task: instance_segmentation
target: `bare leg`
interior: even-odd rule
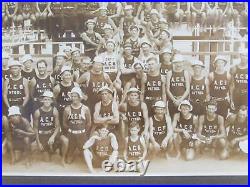
[[[62,148],[62,154],[61,163],[63,167],[65,166],[66,154],[67,154],[68,146],[69,141],[68,140],[63,134],[60,138],[61,143],[62,145],[61,150]]]
[[[92,162],[93,158],[93,156],[89,149],[87,149],[83,151],[83,154],[87,165],[90,172],[90,173],[94,173],[95,172],[93,168]]]

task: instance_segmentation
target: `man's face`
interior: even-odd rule
[[[67,49],[65,49],[64,52],[68,58],[69,57],[71,56],[71,50]]]
[[[62,56],[57,56],[56,59],[56,63],[58,66],[62,66],[65,62],[65,58]]]
[[[134,102],[138,100],[139,98],[139,94],[137,92],[133,92],[129,94],[129,97],[130,101]]]
[[[80,98],[78,94],[76,93],[71,93],[71,99],[73,103],[80,103]]]
[[[81,65],[80,69],[81,67],[81,71],[87,71],[88,70],[90,65],[89,66],[89,62],[82,62]]]
[[[160,107],[156,107],[155,110],[155,114],[158,115],[163,115],[165,111],[165,109]]]
[[[216,112],[217,108],[216,106],[212,105],[208,105],[206,109],[207,111],[207,112],[208,115],[212,115]]]
[[[102,63],[98,63],[94,62],[92,68],[94,71],[98,73],[103,71],[103,64]]]
[[[148,61],[147,65],[148,63],[148,68],[150,72],[153,72],[157,70],[158,65],[155,60],[152,60]]]
[[[220,69],[220,70],[224,69],[225,63],[225,61],[221,60],[217,60],[215,65],[216,67],[216,69]]]
[[[193,70],[195,75],[201,75],[202,69],[202,67],[197,65],[195,66],[193,66]]]
[[[32,69],[32,61],[30,60],[27,61],[26,60],[23,64],[25,68],[25,69],[30,70]]]
[[[148,44],[144,43],[144,45],[143,43],[141,47],[143,51],[145,53],[150,51],[150,46]]]
[[[77,60],[80,56],[80,52],[78,51],[76,51],[72,53],[72,58],[73,60]]]
[[[125,14],[128,16],[131,16],[133,14],[133,10],[131,9],[127,10],[125,10]]]
[[[141,65],[138,65],[134,66],[135,71],[137,74],[142,72],[143,70],[143,69]]]
[[[39,63],[37,67],[38,72],[41,76],[42,75],[46,74],[47,69],[47,65],[46,67],[45,63]]]
[[[64,81],[69,83],[70,82],[72,81],[72,76],[71,72],[67,71],[65,71],[64,73],[63,71],[61,78],[62,76],[62,80],[64,80]]]
[[[189,114],[190,110],[190,106],[186,105],[181,105],[180,109],[183,116],[187,116],[185,115]]]
[[[106,91],[102,91],[101,95],[102,101],[106,102],[110,100],[111,96],[110,92],[109,92],[105,90]]]
[[[241,122],[245,121],[247,118],[247,110],[239,110],[238,115],[238,120]]]
[[[131,55],[132,53],[132,48],[128,47],[127,47],[124,49],[125,55]]]
[[[171,54],[166,52],[162,54],[163,62],[170,62],[171,58]]]
[[[87,26],[88,29],[93,30],[95,26],[95,24],[93,23],[88,23]]]
[[[247,64],[248,60],[248,55],[246,54],[242,54],[240,55],[241,61],[241,63],[246,64]]]
[[[16,77],[20,74],[21,70],[21,67],[19,66],[11,66],[10,69],[10,73],[15,77]]]
[[[135,127],[130,128],[130,134],[133,135],[138,135],[139,131],[138,127],[135,126]]]
[[[106,46],[107,51],[113,51],[115,46],[112,42],[108,42]]]
[[[107,15],[107,11],[105,10],[100,10],[100,16],[106,16]]]
[[[138,35],[139,32],[137,28],[133,28],[131,31],[131,35],[134,36]]]
[[[44,106],[49,107],[50,107],[53,102],[53,99],[49,97],[43,97],[42,102]]]
[[[164,31],[163,30],[160,34],[160,39],[165,39],[169,38],[169,35]]]
[[[178,70],[184,69],[183,68],[183,63],[184,62],[181,61],[173,63],[174,68]]]

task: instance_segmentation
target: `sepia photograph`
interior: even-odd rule
[[[27,2],[2,2],[2,176],[108,176],[210,176],[239,176],[248,175],[248,2]]]

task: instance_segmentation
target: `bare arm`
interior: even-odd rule
[[[56,108],[54,108],[53,113],[55,121],[55,130],[52,136],[53,138],[54,140],[55,138],[60,131],[59,115],[58,110]]]
[[[204,140],[205,138],[206,137],[202,135],[202,131],[204,123],[204,120],[205,116],[203,115],[199,117],[198,123],[198,127],[197,134],[198,138],[201,138],[199,139]]]
[[[112,106],[113,118],[107,122],[109,123],[107,124],[115,124],[119,125],[119,113],[118,106],[116,102],[113,102]]]
[[[88,139],[87,141],[84,145],[83,148],[84,150],[89,148],[92,147],[95,142],[95,138],[96,140],[95,136],[91,136],[93,137],[90,137],[89,141]]]
[[[170,86],[171,82],[169,81],[171,81],[172,71],[170,71],[167,73],[166,88],[166,92],[169,98],[174,102],[176,102],[176,100],[174,96],[173,95],[170,90]]]
[[[68,129],[68,117],[70,113],[70,106],[67,106],[64,111],[63,116],[63,127],[66,129]]]
[[[188,97],[188,96],[190,92],[190,77],[187,71],[184,71],[185,83],[185,87],[186,89],[183,95],[180,100],[183,100]]]
[[[167,98],[166,91],[166,80],[164,76],[162,75],[161,74],[162,88],[162,99],[166,104],[166,96]]]
[[[226,132],[224,124],[224,118],[223,117],[219,115],[218,118],[219,132],[220,133],[212,138],[214,139],[218,139],[227,137],[226,136]]]
[[[172,124],[175,133],[179,133],[183,132],[183,129],[181,129],[177,128],[177,123],[180,117],[180,114],[178,113],[174,115],[173,122],[173,126]]]
[[[90,111],[88,107],[85,107],[86,123],[86,126],[87,130],[90,130],[91,126],[91,115]]]
[[[29,98],[29,91],[28,80],[24,78],[23,80],[24,88],[25,98],[24,96],[23,105],[21,106],[26,106],[27,102],[28,104]]]
[[[38,110],[36,110],[34,116],[34,124],[33,122],[34,126],[34,130],[36,134],[36,140],[37,144],[40,144],[39,136],[38,129],[38,122],[40,115],[40,111]]]
[[[8,87],[9,79],[7,79],[7,80],[3,82],[3,100],[7,107],[9,108],[11,106],[9,104],[7,94],[8,96]]]
[[[142,103],[142,110],[144,121],[144,134],[147,134],[149,130],[149,126],[148,111],[147,106],[143,101]]]

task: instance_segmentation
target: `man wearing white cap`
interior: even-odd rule
[[[233,78],[233,93],[232,95],[233,97],[231,101],[231,106],[237,110],[241,105],[246,105],[248,106],[248,65],[248,49],[241,49],[240,54],[240,63],[232,68],[230,72]]]
[[[102,36],[104,36],[104,32],[103,28],[105,24],[109,24],[114,28],[115,32],[117,32],[117,28],[115,24],[111,18],[107,16],[107,8],[103,6],[102,5],[99,9],[99,14],[98,16],[94,18],[94,20],[96,23],[95,31],[99,33]]]
[[[8,66],[10,70],[11,76],[4,82],[3,87],[3,99],[7,107],[16,106],[18,106],[24,108],[24,110],[23,114],[28,118],[28,115],[26,115],[25,108],[27,104],[29,99],[29,95],[28,80],[22,77],[21,72],[21,66],[22,66],[20,62],[12,60],[11,59],[8,63]]]
[[[146,29],[147,32],[146,33],[148,37],[153,44],[155,44],[156,48],[157,46],[159,50],[162,51],[167,48],[171,49],[171,51],[173,47],[172,42],[172,38],[171,34],[168,29],[163,29],[159,30],[158,34],[159,35],[155,36],[151,33],[150,32],[151,30],[150,29]]]
[[[29,81],[33,79],[35,77],[36,73],[34,68],[33,67],[33,63],[34,61],[31,55],[29,54],[24,55],[21,59],[21,63],[23,64],[22,75],[25,78]]]
[[[118,128],[119,124],[119,115],[118,106],[116,102],[114,101],[112,96],[113,92],[109,87],[105,86],[98,91],[101,97],[101,101],[97,103],[96,102],[93,118],[94,123],[98,126],[105,123],[106,124],[108,124],[109,129],[113,132],[117,134],[120,129]]]
[[[217,106],[217,102],[213,100],[211,100],[207,103],[206,108],[206,114],[199,117],[199,125],[197,133],[198,138],[202,141],[203,141],[203,143],[199,145],[199,149],[202,151],[207,147],[211,149],[219,158],[219,159],[223,160],[228,158],[227,142],[226,137],[226,131],[224,122],[224,118],[220,115],[216,114]]]
[[[60,135],[59,113],[56,107],[52,106],[54,96],[52,92],[50,91],[45,91],[40,97],[42,105],[42,106],[35,111],[34,116],[34,129],[36,133],[36,140],[38,147],[41,152],[45,152],[48,160],[51,161],[51,157],[54,152],[59,148],[61,149],[62,157],[61,163],[64,165],[65,161],[67,141],[65,137]]]
[[[217,111],[218,114],[222,116],[223,116],[225,120],[228,114],[228,110],[230,107],[231,97],[232,99],[233,86],[232,77],[229,72],[226,71],[225,67],[227,63],[227,60],[225,56],[218,55],[215,59],[214,64],[214,72],[210,72],[209,76],[210,96],[212,100],[216,100],[218,104]]]
[[[147,60],[150,58],[154,57],[158,59],[158,64],[159,62],[159,55],[158,55],[154,53],[153,52],[153,47],[151,42],[146,39],[145,39],[141,41],[140,52],[140,54],[138,58],[143,63],[144,67],[144,71],[146,72],[148,71]]]
[[[67,161],[68,163],[72,163],[74,158],[73,157],[74,152],[77,147],[81,152],[84,144],[88,137],[88,134],[91,127],[91,115],[88,107],[82,104],[81,101],[83,94],[80,88],[78,87],[73,87],[70,93],[70,95],[72,102],[70,105],[66,106],[63,116],[63,124],[64,128],[66,131],[66,136],[68,139],[68,150]]]
[[[79,70],[80,66],[80,58],[81,52],[79,48],[75,47],[73,47],[71,53],[71,61],[72,65],[71,67],[73,71],[75,71]]]
[[[175,134],[174,133],[174,138],[175,146],[177,150],[177,156],[178,158],[181,154],[184,156],[185,160],[192,160],[195,158],[196,150],[197,149],[199,144],[197,143],[199,142],[192,137],[196,135],[198,126],[198,117],[193,115],[191,112],[193,109],[193,107],[188,100],[183,100],[178,107],[178,111],[180,112],[175,114],[173,120],[173,126]]]
[[[53,88],[55,84],[55,82],[54,78],[49,75],[47,71],[47,67],[48,65],[46,61],[44,60],[39,60],[37,63],[37,70],[38,74],[36,74],[35,78],[31,80],[30,85],[30,94],[33,100],[33,108],[32,106],[33,111],[34,111],[41,106],[40,102],[39,101],[40,96],[46,91],[53,91]]]
[[[166,48],[162,50],[159,57],[160,61],[160,71],[162,75],[166,76],[168,74],[166,73],[172,70],[172,50],[170,48]]]
[[[53,72],[51,76],[55,79],[56,84],[60,83],[61,82],[61,78],[60,73],[61,73],[61,69],[66,63],[66,59],[67,57],[65,53],[64,52],[60,52],[60,50],[56,55],[54,59],[56,61],[54,62],[53,63]],[[71,62],[72,61],[67,61],[70,62],[70,65],[68,66],[71,66]]]
[[[141,90],[142,94],[141,95],[141,99],[143,99],[147,105],[149,112],[149,116],[152,116],[153,114],[152,105],[158,100],[162,100],[166,102],[166,79],[160,74],[160,70],[159,65],[157,58],[153,57],[147,60],[148,69],[149,69],[148,73],[146,75],[142,80],[142,85]]]
[[[19,150],[24,151],[25,155],[22,156],[26,159],[25,163],[28,168],[31,164],[31,143],[36,140],[35,139],[35,133],[34,131],[27,120],[21,116],[20,108],[17,106],[12,106],[9,108],[8,115],[8,119],[9,123],[7,131],[7,138],[8,146],[10,153],[10,160],[11,164],[14,164],[16,160],[15,159],[15,150]]]
[[[183,64],[184,60],[182,56],[183,55],[177,54],[173,57],[172,65],[173,63],[173,69],[167,73],[166,92],[169,100],[168,105],[171,118],[173,115],[179,111],[177,109],[181,102],[187,98],[189,94],[190,88],[190,77],[189,73],[185,70]]]
[[[53,91],[55,99],[56,99],[57,108],[59,112],[59,120],[61,125],[62,125],[63,113],[65,107],[71,103],[70,93],[73,87],[78,86],[79,86],[77,83],[73,82],[72,71],[70,67],[68,66],[63,66],[61,70],[61,74],[62,81],[54,87]],[[61,126],[63,134],[65,133],[65,129],[62,127]]]
[[[195,60],[192,65],[193,69],[193,76],[191,77],[190,88],[190,96],[189,94],[190,101],[193,107],[193,109],[192,113],[195,115],[201,115],[205,113],[205,102],[209,100],[209,85],[208,80],[205,76],[204,74],[205,72],[203,71],[205,67],[203,63],[201,61],[197,60]]]
[[[107,41],[106,42],[106,50],[103,54],[102,52],[99,56],[103,59],[104,66],[103,64],[103,71],[108,74],[112,82],[114,82],[114,86],[117,86],[117,88],[122,85],[118,85],[121,84],[120,77],[121,72],[120,71],[120,57],[115,50],[116,45],[116,41],[112,39],[111,39]]]
[[[100,34],[94,31],[95,26],[96,24],[95,20],[91,19],[90,19],[86,21],[87,30],[81,34],[81,38],[83,39],[84,43],[84,49],[85,55],[91,58],[92,59],[94,58],[97,48],[102,40],[102,38]]]
[[[71,61],[71,54],[72,48],[69,46],[65,46],[62,51],[65,53],[66,57],[66,61]]]
[[[94,106],[96,103],[100,101],[100,99],[98,95],[98,91],[101,87],[106,86],[110,86],[112,85],[112,81],[110,79],[108,74],[103,72],[103,59],[98,56],[96,56],[93,61],[91,70],[83,74],[77,81],[79,84],[80,85],[84,84],[86,87],[86,94],[88,97],[87,104],[88,102],[88,106],[90,109],[92,115],[94,112]]]
[[[226,122],[226,126],[229,127],[228,138],[230,151],[233,153],[234,151],[239,152],[240,147],[239,146],[240,142],[242,142],[246,140],[248,140],[248,109],[246,106],[242,105],[238,110],[237,114],[233,114],[229,116]]]
[[[126,123],[126,130],[128,130],[129,130],[130,126],[133,121],[135,121],[139,124],[140,128],[140,130],[139,135],[143,134],[145,137],[145,139],[148,139],[148,130],[149,126],[148,121],[148,112],[147,105],[143,102],[140,101],[140,91],[136,88],[130,88],[126,94],[127,96],[127,102],[124,102],[119,105],[119,111],[124,113],[124,117],[126,117],[126,118],[122,120]],[[128,131],[126,133],[124,130],[124,134],[121,134],[124,136],[128,134]]]
[[[131,25],[138,25],[139,23],[137,18],[133,16],[133,6],[131,5],[126,5],[124,8],[124,13],[125,13],[124,17],[121,18],[119,27],[123,32],[123,40],[126,41],[129,37],[130,33],[129,35],[129,29]]]
[[[166,103],[161,100],[156,102],[155,103],[152,107],[154,108],[154,114],[153,116],[149,118],[149,123],[150,143],[150,149],[153,154],[153,156],[158,155],[162,153],[166,155],[164,155],[167,159],[169,153],[173,151],[173,141],[172,137],[173,133],[173,130],[171,122],[171,118],[166,113]]]

